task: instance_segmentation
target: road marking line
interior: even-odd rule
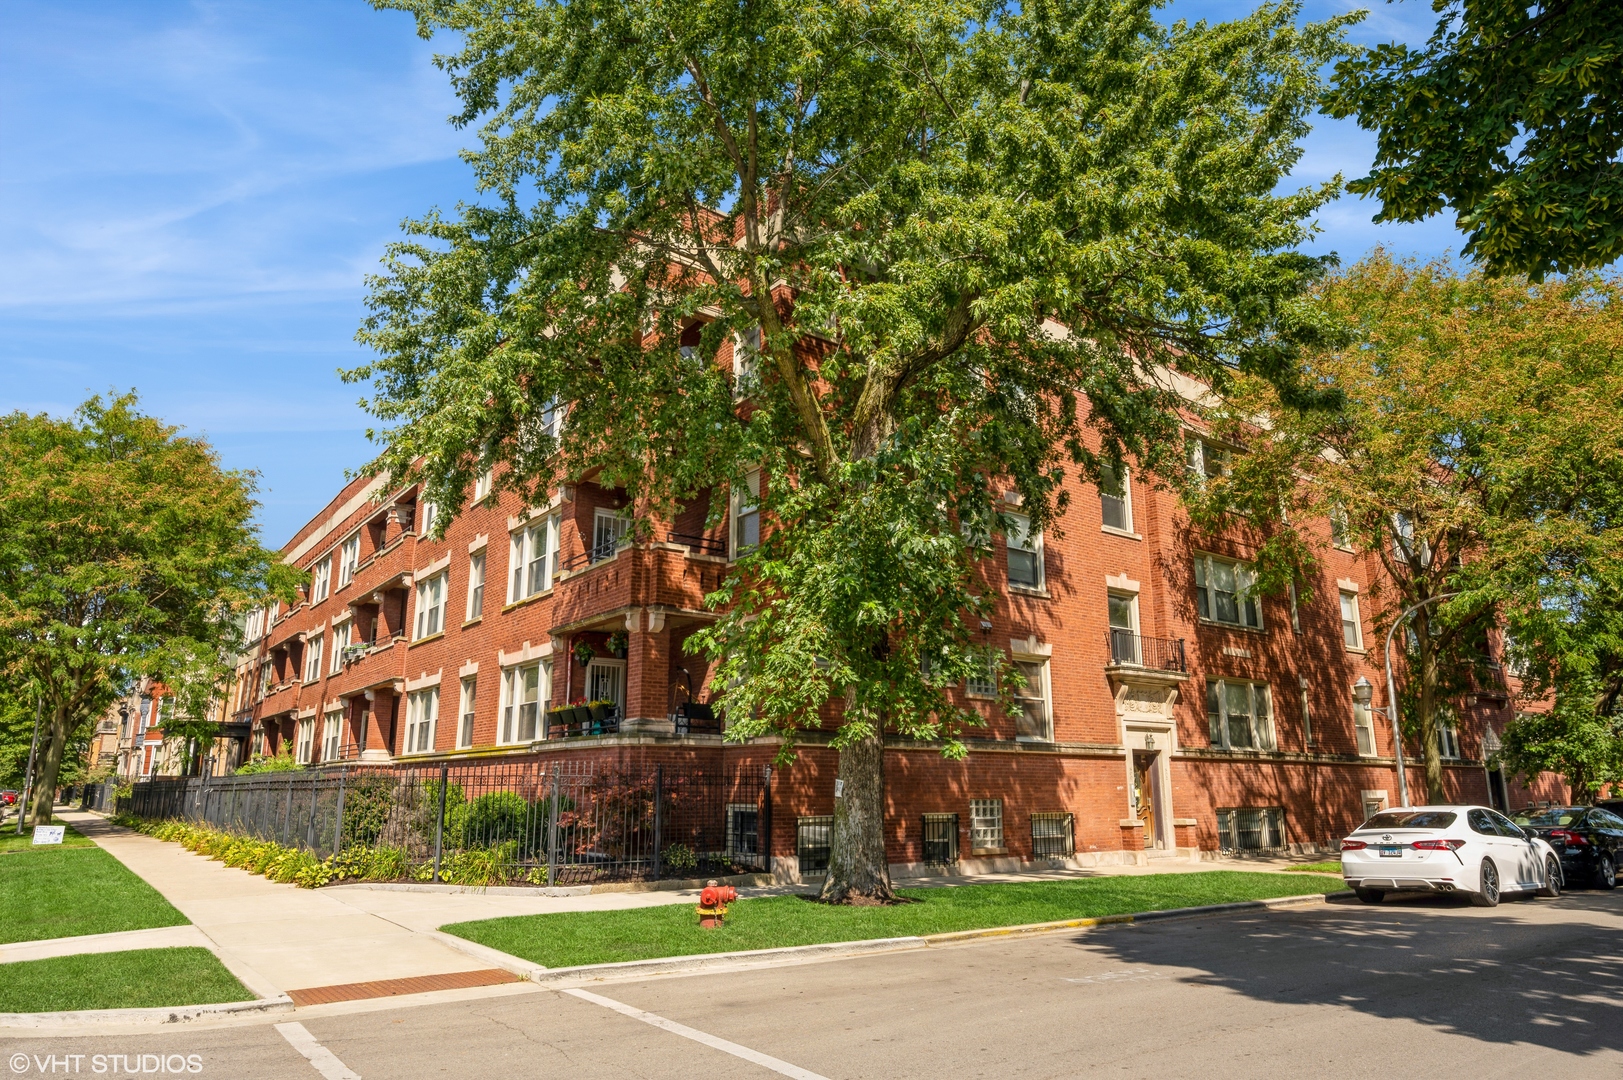
[[[621,1014],[758,1065],[794,1080],[829,1080],[826,1077],[746,1047],[686,1026],[663,1017],[578,988],[569,988],[561,992],[615,1011]]]
[[[318,1042],[302,1024],[297,1022],[288,1022],[274,1025],[275,1029],[296,1050],[327,1080],[361,1080],[360,1076],[351,1070],[328,1049]]]

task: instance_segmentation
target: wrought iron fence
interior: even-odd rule
[[[1125,629],[1111,628],[1106,632],[1111,664],[1136,666],[1154,670],[1187,673],[1188,667],[1183,639],[1156,638],[1137,634]]]
[[[406,766],[362,766],[214,778],[159,778],[137,783],[117,809],[140,818],[190,821],[326,856],[360,852],[387,853],[398,877],[439,879],[470,860],[500,868],[500,881],[544,885],[709,876],[770,870],[767,839],[771,828],[770,769],[724,770],[652,765],[630,766],[530,761]]]

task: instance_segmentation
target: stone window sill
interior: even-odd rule
[[[409,647],[414,647],[441,639],[445,636],[444,630],[424,637],[411,642]]]
[[[1102,533],[1111,535],[1136,541],[1142,541],[1142,535],[1136,532],[1117,528],[1105,525],[1101,527]]]

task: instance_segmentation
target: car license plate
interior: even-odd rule
[[[1397,858],[1402,856],[1402,846],[1385,846],[1378,849],[1381,858]]]

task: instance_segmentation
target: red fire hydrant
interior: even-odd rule
[[[713,928],[723,925],[727,910],[727,905],[737,900],[737,891],[733,886],[721,886],[712,878],[701,892],[700,901],[697,910],[702,928]]]

